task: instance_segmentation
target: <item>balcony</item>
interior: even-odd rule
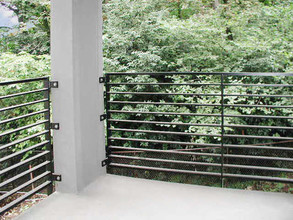
[[[102,22],[101,1],[91,0],[52,0],[52,77],[1,83],[1,116],[1,158],[1,184],[1,215],[37,193],[47,194],[48,198],[21,215],[19,219],[177,219],[184,217],[198,219],[291,219],[293,214],[292,179],[293,167],[292,150],[292,102],[293,94],[292,73],[196,73],[192,72],[178,73],[103,73],[102,56]],[[258,192],[258,190],[274,192]]]
[[[2,113],[1,126],[8,131],[2,132],[1,161],[3,165],[1,172],[2,181],[0,186],[3,194],[0,198],[6,205],[2,207],[1,212],[7,211],[38,192],[50,195],[45,201],[23,214],[19,219],[45,219],[45,215],[51,218],[101,218],[105,219],[138,218],[142,212],[145,219],[153,218],[158,219],[168,215],[170,210],[174,210],[173,219],[184,217],[208,219],[232,219],[236,215],[248,219],[289,219],[292,214],[293,196],[284,194],[228,189],[227,188],[253,189],[260,185],[264,191],[268,186],[270,191],[289,192],[293,182],[292,175],[292,149],[291,105],[279,103],[289,103],[292,98],[292,84],[288,84],[293,75],[284,73],[193,73],[109,73],[99,81],[105,85],[105,114],[100,116],[100,123],[106,122],[106,160],[101,161],[100,167],[107,167],[108,174],[99,178],[79,194],[53,193],[57,181],[62,181],[61,176],[55,174],[53,166],[54,157],[50,133],[58,132],[61,126],[51,122],[50,91],[58,89],[58,83],[50,81],[48,77],[1,83],[3,96],[0,97],[4,106],[0,109]],[[255,103],[255,98],[265,100],[265,103]],[[15,147],[22,148],[15,152]],[[14,103],[7,107],[6,103]],[[263,94],[264,87],[267,92]],[[151,179],[140,180],[136,178]],[[110,211],[115,207],[115,212]],[[55,214],[50,214],[53,209]],[[245,114],[249,110],[250,114]]]

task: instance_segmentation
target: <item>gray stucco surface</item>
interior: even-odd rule
[[[179,219],[220,220],[293,220],[293,195],[281,193],[270,193],[229,189],[225,189],[191,185],[170,183],[110,175],[106,175],[99,178],[79,194],[74,194],[56,193],[51,196],[26,212],[18,218],[19,220],[66,219],[83,219],[130,220],[134,219],[138,220],[151,219]]]
[[[59,89],[53,89],[51,93],[53,122],[60,123],[60,130],[54,131],[53,140],[55,173],[62,175],[62,181],[56,185],[59,192],[72,193],[78,192],[82,190],[99,176],[105,174],[106,170],[100,166],[101,161],[105,159],[105,141],[104,122],[100,122],[99,116],[104,114],[103,84],[99,83],[99,77],[103,77],[102,38],[102,1],[92,0],[51,0],[51,35],[52,81],[59,81]]]

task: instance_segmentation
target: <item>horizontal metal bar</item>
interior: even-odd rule
[[[209,134],[195,133],[179,132],[155,130],[145,130],[131,129],[115,128],[111,128],[108,130],[113,131],[129,132],[140,133],[151,133],[158,134],[177,135],[196,136],[200,136],[217,137],[221,137],[222,135],[218,134]],[[224,136],[222,137],[235,138],[253,138],[262,139],[281,140],[293,140],[293,138],[289,137],[280,137],[262,136],[244,135],[230,135],[226,134],[228,135],[223,135]]]
[[[200,97],[204,96],[221,97],[221,94],[219,93],[212,94],[192,93],[168,93],[150,92],[107,92],[107,94],[112,94],[131,95],[170,95],[174,95],[193,96]],[[293,95],[274,95],[256,94],[223,94],[224,97],[264,97],[283,98],[293,98]]]
[[[44,142],[34,145],[30,147],[28,147],[20,151],[18,151],[5,157],[0,158],[0,163],[2,163],[12,158],[23,154],[27,152],[38,148],[44,146],[49,143],[51,142],[49,141],[44,141]]]
[[[145,166],[141,166],[125,164],[114,163],[110,163],[110,165],[108,166],[114,167],[118,167],[129,168],[136,169],[151,170],[163,172],[171,172],[176,173],[189,174],[200,175],[215,176],[220,177],[221,175],[220,173],[210,172],[197,171],[187,170],[173,169],[167,168],[151,167]]]
[[[215,127],[221,127],[221,125],[219,124],[205,124],[189,123],[185,123],[169,122],[152,121],[148,121],[132,120],[122,120],[114,119],[110,119],[107,121],[113,122],[117,122],[134,123],[151,124],[157,124],[172,125],[193,126],[198,126]]]
[[[232,168],[248,169],[255,170],[269,171],[286,172],[293,172],[293,169],[282,168],[272,167],[253,166],[245,165],[229,164],[223,164],[223,167]]]
[[[106,92],[109,94],[114,94],[131,95],[181,95],[185,96],[183,95],[190,96],[198,96],[196,97],[203,96],[221,96],[221,94],[207,94],[191,93],[166,93],[150,92]]]
[[[291,137],[282,137],[268,136],[264,136],[248,135],[234,135],[227,134],[223,135],[223,137],[232,138],[245,138],[258,139],[262,139],[277,140],[293,140],[293,138]]]
[[[229,97],[264,97],[279,98],[293,98],[293,95],[274,95],[258,94],[225,94],[222,96]]]
[[[224,115],[224,117],[232,117],[247,118],[247,117],[252,118],[256,118],[271,119],[293,119],[293,117],[285,116],[277,116],[261,115],[236,115],[226,114],[228,115]]]
[[[221,117],[221,114],[202,114],[190,113],[164,112],[149,112],[133,111],[115,110],[110,110],[107,112],[111,113],[115,113],[134,114],[143,114],[162,115],[173,115],[192,116],[200,116]],[[264,118],[269,119],[267,118],[276,119],[293,119],[293,117],[281,116],[276,116],[258,115],[236,115],[226,114],[228,115],[224,115],[224,117],[240,117],[247,118],[247,117],[254,118]]]
[[[124,75],[132,76],[141,75],[148,75],[152,76],[161,75],[221,75],[224,73],[214,72],[216,73],[199,72],[139,72],[135,73],[123,72],[110,72],[105,74],[110,76],[117,75],[115,76]]]
[[[39,100],[27,103],[16,105],[8,107],[7,107],[0,109],[0,112],[2,112],[10,110],[17,108],[23,107],[36,104],[50,101],[47,99],[41,99],[43,100]]]
[[[221,144],[215,144],[197,143],[187,142],[169,141],[158,140],[140,139],[129,138],[119,137],[109,137],[110,140],[117,140],[126,141],[143,142],[157,143],[166,144],[175,144],[180,145],[195,146],[199,146],[216,147],[221,147]]]
[[[237,84],[225,83],[222,85],[227,86],[235,86],[250,87],[293,87],[293,84]]]
[[[221,154],[207,153],[188,152],[184,151],[168,150],[166,150],[151,149],[145,148],[136,148],[130,147],[114,146],[110,145],[109,148],[110,149],[128,150],[142,151],[145,152],[162,153],[175,154],[186,155],[203,156],[221,157]]]
[[[248,145],[237,145],[227,144],[222,145],[227,148],[242,148],[253,149],[268,150],[272,150],[289,151],[293,151],[293,148],[287,147],[282,147],[268,146],[264,146]]]
[[[250,128],[265,129],[272,129],[287,130],[293,130],[293,127],[289,127],[273,126],[267,126],[251,125],[224,125],[224,127],[240,128]]]
[[[16,117],[8,119],[1,121],[0,120],[0,125],[11,122],[22,119],[36,115],[44,113],[48,113],[50,111],[47,109],[45,109],[43,110],[31,113],[24,115],[23,115]]]
[[[0,150],[3,150],[9,147],[13,146],[17,144],[19,144],[23,142],[27,141],[33,138],[43,135],[50,133],[48,132],[50,131],[46,130],[45,131],[37,133],[37,134],[32,135],[25,138],[14,141],[4,145],[0,146]]]
[[[150,130],[146,130],[130,129],[112,128],[108,129],[111,131],[134,132],[135,133],[149,133],[160,134],[177,135],[195,136],[202,136],[217,137],[221,137],[221,135],[211,134],[204,134],[196,133],[178,132],[168,131]]]
[[[219,114],[204,114],[188,113],[166,112],[148,112],[132,111],[116,110],[110,110],[107,112],[112,113],[117,113],[134,114],[145,114],[162,115],[174,115],[191,116],[206,116],[217,117],[221,117],[221,115]],[[245,117],[247,117],[246,115]],[[293,120],[293,117],[292,118]]]
[[[154,86],[158,85],[163,86],[221,86],[221,84],[219,83],[199,83],[201,82],[195,83],[158,83],[160,82],[152,83],[139,83],[125,82],[122,82],[118,83],[109,83],[107,84],[111,86],[128,85],[139,85]],[[232,86],[253,87],[293,87],[293,84],[232,84],[224,83],[223,86]]]
[[[227,154],[222,155],[227,158],[241,158],[248,159],[265,160],[275,160],[280,161],[293,162],[293,158],[287,158],[279,157],[275,157],[259,156],[247,155],[243,155]]]
[[[155,149],[139,148],[128,147],[114,146],[109,146],[110,149],[131,150],[143,151],[146,152],[163,153],[182,154],[188,155],[205,156],[220,157],[221,155],[221,154],[206,153],[190,152],[186,152],[170,150],[159,150]],[[273,157],[262,156],[244,155],[238,155],[228,154],[224,154],[223,156],[227,158],[242,158],[247,159],[266,160],[273,160],[282,161],[293,162],[293,158]]]
[[[0,209],[0,214],[2,214],[7,211],[14,207],[23,201],[32,196],[38,192],[42,190],[51,184],[53,183],[51,181],[47,181],[43,183],[27,193],[16,199],[10,203],[6,205],[1,208]]]
[[[155,162],[170,163],[180,164],[193,165],[204,166],[208,166],[221,167],[221,164],[215,163],[209,163],[201,162],[189,161],[175,160],[171,160],[156,158],[152,158],[138,157],[128,156],[116,155],[112,154],[108,156],[111,158],[125,159],[132,160],[139,160]]]
[[[293,108],[293,106],[284,106],[268,105],[253,105],[237,104],[224,104],[224,107],[236,107],[251,108]]]
[[[1,188],[15,181],[20,178],[33,172],[45,166],[46,166],[52,162],[50,161],[46,161],[44,162],[21,173],[5,181],[0,183],[0,188]]]
[[[45,89],[34,90],[26,92],[19,93],[6,95],[7,96],[0,96],[0,100],[6,99],[8,98],[12,98],[25,95],[37,93],[45,91],[46,91],[50,90],[47,88],[43,88]]]
[[[108,101],[108,103],[113,104],[136,104],[153,105],[168,105],[185,106],[199,106],[218,107],[222,106],[219,104],[207,104],[191,103],[172,103],[174,102],[170,103],[166,102],[167,103],[159,102],[140,102],[124,101]]]
[[[293,76],[293,73],[287,73],[267,72],[245,72],[241,73],[225,72],[212,72],[214,73],[208,72],[140,72],[136,73],[122,72],[111,72],[105,74],[110,76],[113,75],[157,75],[213,75],[240,76]]]
[[[174,86],[221,86],[221,84],[219,83],[199,83],[201,82],[195,83],[162,83],[158,82],[154,83],[137,83],[125,82],[121,82],[119,83],[109,83],[107,84],[111,86],[126,85],[138,85],[155,86],[159,85],[162,86],[169,86],[167,85]]]
[[[25,164],[26,164],[37,159],[46,155],[50,153],[50,151],[45,151],[41,153],[27,159],[11,166],[7,168],[0,171],[0,176],[12,170],[24,165]]]
[[[28,129],[29,128],[33,127],[49,122],[49,120],[45,120],[32,124],[28,125],[15,129],[1,133],[0,134],[0,138],[6,135],[7,135],[17,132]]]
[[[153,105],[168,105],[187,106],[202,106],[215,107],[219,107],[222,105],[220,104],[208,104],[190,103],[178,103],[170,102],[172,103],[166,102],[147,102],[129,101],[108,101],[108,103],[113,104],[134,104]],[[266,105],[253,105],[235,104],[224,104],[224,107],[237,107],[252,108],[250,107],[257,108],[293,108],[293,106],[284,106]]]
[[[3,86],[15,84],[26,83],[40,81],[47,80],[50,78],[48,77],[37,77],[39,78],[26,79],[13,81],[1,82],[0,81],[0,86]]]
[[[43,173],[28,181],[17,187],[13,189],[1,196],[0,197],[0,201],[2,201],[12,195],[16,193],[22,189],[23,189],[28,186],[43,178],[47,176],[52,173],[49,171],[47,171]]]
[[[223,177],[235,178],[239,178],[250,179],[263,181],[276,182],[289,183],[293,183],[293,179],[281,178],[277,177],[261,176],[248,175],[234,174],[229,173],[225,173],[224,172]]]
[[[130,120],[123,120],[113,119],[109,119],[108,121],[112,122],[116,122],[133,123],[152,124],[162,124],[166,125],[191,126],[196,126],[215,127],[221,127],[221,125],[217,124],[207,124],[189,123],[185,123],[169,122],[151,121]],[[262,129],[260,128],[267,129],[274,129],[293,130],[293,127],[286,127],[272,126],[268,126],[250,125],[224,125],[224,127],[243,128],[255,128]]]
[[[139,160],[155,162],[170,163],[180,164],[193,165],[200,166],[204,166],[221,167],[222,165],[218,163],[209,163],[203,162],[189,161],[175,160],[171,160],[156,158],[150,158],[140,157],[128,156],[116,155],[112,154],[108,156],[111,158],[125,159],[130,160]],[[284,172],[293,172],[293,169],[289,169],[272,167],[251,166],[244,165],[228,164],[223,164],[223,167],[232,168],[250,169],[257,170],[273,171]]]

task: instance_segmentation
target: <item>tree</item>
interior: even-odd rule
[[[22,51],[26,51],[32,54],[48,54],[50,50],[50,4],[49,0],[2,0],[0,4],[3,7],[14,12],[15,16],[17,16],[19,23],[19,25],[2,37],[2,40],[9,41],[10,43],[10,52],[18,53]],[[2,43],[1,49],[2,51],[6,49]]]

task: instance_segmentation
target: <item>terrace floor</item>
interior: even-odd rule
[[[48,198],[19,216],[18,220],[65,219],[87,219],[116,220],[125,219],[129,220],[160,219],[195,219],[204,220],[208,219],[215,220],[223,219],[228,220],[255,220],[293,220],[293,195],[280,193],[271,193],[230,189],[212,188],[210,187],[180,184],[138,179],[126,177],[110,175],[106,175],[101,177],[79,194],[75,195],[59,193],[55,193]]]

